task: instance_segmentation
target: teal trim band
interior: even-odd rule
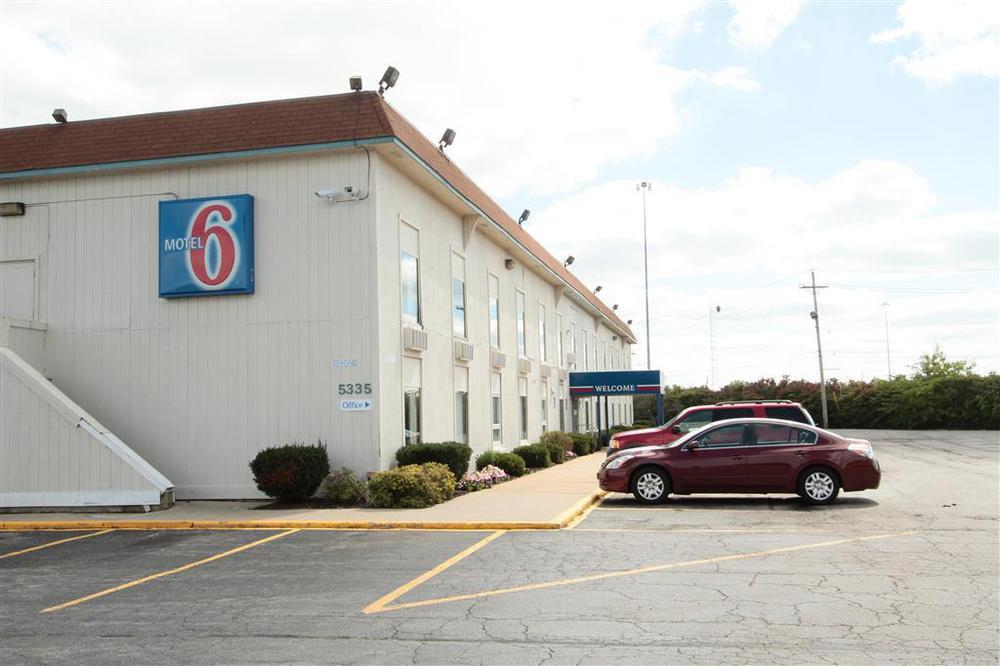
[[[8,180],[109,171],[126,169],[165,166],[196,162],[231,159],[249,158],[260,156],[301,153],[322,150],[344,148],[365,145],[374,145],[395,142],[395,138],[391,136],[352,140],[315,144],[310,144],[204,154],[96,164],[81,165],[0,173],[0,180]]]

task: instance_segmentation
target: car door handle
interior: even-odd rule
[[[800,450],[801,451],[797,451],[793,452],[800,456],[805,456],[809,454],[807,453],[809,452]]]
[[[745,457],[743,456],[731,456],[732,460],[737,461],[739,461],[743,459]]]

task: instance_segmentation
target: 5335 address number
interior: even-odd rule
[[[372,387],[371,383],[342,383],[338,385],[338,394],[343,395],[367,395],[372,394]]]

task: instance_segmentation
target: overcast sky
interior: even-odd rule
[[[372,89],[389,63],[402,73],[387,99],[434,140],[448,126],[458,131],[451,157],[516,218],[524,207],[533,210],[526,228],[557,255],[575,255],[574,271],[630,320],[639,338],[632,365],[646,367],[640,179],[653,183],[647,199],[652,362],[669,384],[698,385],[712,381],[708,310],[715,308],[716,383],[764,377],[818,378],[811,293],[798,288],[817,270],[823,339],[828,375],[846,379],[887,375],[886,313],[893,373],[908,372],[918,356],[940,345],[949,357],[973,360],[981,371],[1000,370],[998,269],[998,85],[1000,2],[799,2],[780,0],[709,2],[252,2],[4,2],[0,3],[0,125],[48,124],[53,107],[66,107],[71,120],[341,92],[355,73]]]

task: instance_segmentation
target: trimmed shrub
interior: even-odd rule
[[[408,465],[377,473],[369,480],[368,490],[372,506],[383,508],[421,508],[441,503],[453,497],[456,486],[456,479],[447,466],[439,463],[431,462],[420,465]]]
[[[543,434],[539,439],[539,443],[544,445],[557,444],[565,451],[572,450],[572,438],[568,433],[560,431],[550,431]]]
[[[326,447],[319,443],[315,445],[293,444],[261,450],[250,463],[256,486],[262,492],[271,497],[281,500],[300,501],[311,497],[330,470]]]
[[[653,427],[653,423],[649,421],[644,421],[640,420],[638,421],[634,421],[629,428],[630,430],[643,429]]]
[[[593,435],[582,433],[569,433],[573,443],[573,451],[578,456],[588,455],[594,451],[596,446],[596,443]]]
[[[461,478],[468,469],[473,450],[467,445],[451,441],[450,442],[409,444],[399,449],[396,454],[397,463],[401,466],[434,462],[446,465],[454,475],[456,480]]]
[[[565,459],[565,450],[562,445],[556,442],[550,441],[546,443],[540,442],[536,445],[544,447],[549,451],[550,460],[554,464],[562,464]]]
[[[493,451],[488,451],[479,455],[476,459],[476,466],[477,470],[482,470],[488,466],[492,465],[500,468],[510,476],[515,477],[523,476],[526,470],[526,465],[524,459],[514,453]]]
[[[612,435],[636,429],[631,426],[621,425],[617,425],[610,428],[610,432]]]
[[[329,501],[337,505],[357,506],[367,504],[368,500],[367,486],[357,476],[351,469],[344,467],[327,475],[320,488],[320,495]]]
[[[549,448],[538,443],[515,448],[512,452],[522,458],[528,468],[545,468],[551,466],[552,464]]]

